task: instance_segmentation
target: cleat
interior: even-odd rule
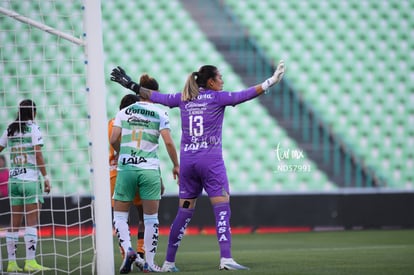
[[[47,271],[51,269],[47,267],[45,267],[37,263],[35,259],[31,260],[26,260],[25,262],[24,271],[26,272],[43,271]]]
[[[131,248],[130,247],[125,255],[125,256],[120,269],[120,273],[123,274],[128,274],[132,269],[132,265],[137,257],[137,255],[135,251]]]
[[[20,272],[24,270],[18,266],[16,261],[9,261],[8,263],[7,272]]]
[[[161,272],[163,272],[161,268],[161,267],[158,266],[154,264],[155,265],[150,265],[147,263],[145,263],[143,270],[144,273]]]
[[[141,257],[140,253],[137,253],[137,258],[135,260],[135,266],[141,271],[143,271],[145,263],[145,260]]]
[[[249,270],[249,268],[239,264],[236,262],[231,258],[221,258],[220,263],[219,270]]]
[[[173,263],[165,261],[162,267],[162,272],[179,272],[179,270],[175,265],[175,263]]]

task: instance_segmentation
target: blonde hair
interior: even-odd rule
[[[190,101],[197,97],[199,93],[199,87],[196,81],[196,78],[198,74],[197,72],[193,72],[193,73],[189,75],[186,82],[181,96],[181,100],[184,101]]]

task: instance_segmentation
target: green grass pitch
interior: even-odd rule
[[[250,271],[238,271],[243,273],[266,274],[373,274],[390,274],[394,275],[403,274],[414,274],[414,230],[363,230],[357,231],[318,232],[298,233],[258,234],[233,235],[233,257],[242,264],[250,267]],[[181,273],[194,274],[223,274],[227,271],[218,271],[219,257],[217,241],[214,235],[187,235],[183,240],[175,261]],[[67,247],[64,242],[57,245],[57,252],[64,254],[69,250],[73,255],[69,260],[58,255],[52,255],[52,242],[45,241],[40,245],[44,253],[50,253],[44,259],[44,265],[59,268],[43,274],[91,274],[92,270],[91,264],[93,253],[92,249],[82,254],[77,254],[81,245],[83,249],[91,248],[91,237],[80,240],[72,241]],[[159,245],[156,261],[160,264],[164,261],[167,240],[167,236],[160,236]],[[114,238],[115,274],[119,274],[118,269],[122,261]],[[6,255],[4,239],[2,239],[3,270],[6,268]],[[23,244],[19,245],[19,255],[24,256]],[[79,265],[89,265],[85,268],[79,269]],[[139,273],[135,268],[130,274]],[[18,260],[19,265],[23,266],[22,260]]]

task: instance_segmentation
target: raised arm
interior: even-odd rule
[[[255,98],[263,93],[270,87],[280,82],[283,77],[285,70],[284,62],[281,60],[278,65],[272,77],[269,78],[262,83],[256,85],[244,90],[237,92],[222,92],[218,94],[220,100],[219,101],[221,105],[226,106],[234,106],[252,99]]]
[[[150,99],[151,95],[153,92],[152,90],[142,87],[140,87],[139,94],[140,97],[146,100]]]
[[[139,84],[133,81],[132,81],[131,77],[130,77],[126,74],[125,70],[119,66],[115,68],[114,68],[111,73],[111,77],[110,80],[118,83],[124,87],[133,91],[137,94],[139,94],[140,86]]]
[[[267,90],[267,89],[280,82],[280,81],[283,77],[285,72],[285,65],[283,60],[280,60],[276,69],[273,75],[262,83],[255,86],[257,94],[261,94]]]
[[[143,87],[142,87],[137,83],[133,81],[132,80],[126,73],[124,69],[119,66],[112,70],[110,80],[118,83],[124,87],[131,90],[144,99],[149,99],[152,92],[152,91]]]

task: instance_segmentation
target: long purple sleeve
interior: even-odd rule
[[[181,93],[171,94],[164,94],[157,92],[152,92],[150,98],[151,101],[155,103],[158,103],[171,108],[180,106],[179,105],[181,100]]]
[[[224,106],[234,106],[254,98],[258,96],[259,95],[256,91],[255,87],[254,86],[249,88],[248,89],[237,92],[219,92],[218,95],[219,102]]]

